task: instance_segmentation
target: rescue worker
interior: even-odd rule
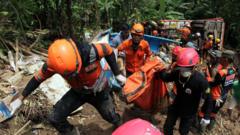
[[[128,24],[124,23],[121,28],[120,31],[117,36],[113,38],[112,42],[112,46],[115,48],[116,48],[124,41],[128,39],[131,39],[131,36],[129,30],[130,29]],[[117,61],[117,63],[119,67],[121,74],[126,75],[125,70],[123,65],[124,65],[125,54],[124,53],[120,53],[118,56]]]
[[[207,62],[208,70],[212,72],[209,72],[209,74],[211,78],[210,81],[212,81],[212,77],[213,79],[216,75],[218,71],[218,67],[220,62],[220,60],[222,56],[222,51],[216,50],[209,50],[210,58]]]
[[[174,70],[174,69],[177,65],[177,57],[179,53],[185,49],[180,46],[175,46],[172,50],[172,62],[168,69],[170,71]],[[169,98],[169,103],[173,103],[173,102],[175,98],[177,93],[176,86],[174,83],[170,82],[169,85],[172,86],[172,90],[171,88],[168,92]]]
[[[137,24],[134,24],[131,30],[131,33],[132,39],[125,40],[122,44],[117,47],[119,48],[117,48],[119,52],[123,52],[124,50],[126,57],[126,72],[127,76],[129,76],[133,73],[139,70],[142,65],[144,65],[145,61],[150,58],[150,57],[152,54],[149,44],[146,40],[143,39],[144,31],[144,27],[139,23],[135,23]]]
[[[213,44],[213,35],[210,34],[210,36],[209,34],[207,39],[203,44],[203,49],[202,47],[203,53],[203,59],[206,59],[207,58],[208,50],[210,50],[212,48]]]
[[[211,94],[213,101],[213,107],[211,113],[211,118],[210,116],[211,121],[209,126],[208,127],[209,131],[210,130],[214,127],[216,120],[216,116],[219,111],[223,106],[225,103],[227,99],[228,93],[232,88],[235,77],[235,69],[234,69],[232,64],[234,53],[235,52],[228,50],[226,50],[222,52],[222,57],[221,55],[220,63],[216,68],[217,72],[213,80],[209,82],[211,90]],[[199,115],[201,118],[202,116],[206,111],[206,106],[208,106],[209,105],[204,104],[201,110],[201,114],[200,112]]]
[[[199,51],[199,46],[201,39],[201,34],[198,32],[194,34],[191,34],[191,35],[188,42],[186,43],[185,47],[194,48],[198,53]]]
[[[220,44],[221,40],[218,38],[216,38],[215,41],[215,43],[213,47],[214,50],[219,50],[220,48]]]
[[[157,30],[153,30],[152,33],[153,36],[158,36],[158,31]]]
[[[45,80],[57,73],[59,74],[70,84],[71,88],[58,102],[54,105],[53,110],[49,117],[50,122],[60,133],[65,135],[72,134],[76,133],[72,125],[67,121],[67,117],[75,110],[86,102],[87,102],[94,106],[105,120],[111,123],[115,126],[119,126],[121,123],[120,116],[115,111],[113,100],[109,93],[110,92],[110,88],[104,77],[104,72],[101,67],[100,63],[100,59],[104,57],[107,61],[111,68],[118,81],[123,84],[125,82],[126,78],[120,74],[112,48],[107,44],[97,44],[95,45],[86,43],[86,44],[79,43],[70,39],[58,39],[53,42],[50,46],[48,50],[48,58],[46,63],[42,67],[28,83],[22,93],[14,97],[13,103],[19,103],[19,106],[14,109],[17,110],[21,105],[23,100],[29,95]]]
[[[183,28],[179,29],[177,29],[177,32],[181,33],[181,42],[182,42],[181,46],[185,46],[185,44],[189,41],[189,37],[191,33],[191,28],[189,23],[186,23]]]
[[[208,88],[208,83],[202,74],[194,69],[195,65],[199,63],[199,55],[194,49],[190,48],[186,48],[177,56],[177,66],[171,73],[167,73],[167,72],[163,70],[156,75],[166,82],[170,82],[172,81],[176,84],[177,90],[177,94],[175,99],[172,105],[170,105],[168,109],[167,118],[164,125],[164,135],[173,135],[174,124],[175,125],[178,118],[180,118],[180,124],[179,131],[181,135],[187,135],[191,124],[193,119],[195,118],[202,95],[204,95],[203,97],[208,106],[207,107],[207,112],[201,122],[205,124],[209,124],[210,122],[209,117],[211,109],[212,102],[209,89]]]
[[[218,50],[209,50],[210,58],[209,56],[210,60],[209,58],[205,64],[204,62],[201,66],[201,70],[200,68],[199,70],[204,76],[207,80],[208,82],[212,82],[213,79],[216,75],[218,71],[217,67],[218,67],[219,62],[222,55],[222,52]],[[202,124],[201,125],[200,120],[203,118],[204,114],[201,110],[205,111],[205,103],[200,110],[198,114],[198,116],[194,122],[194,127],[198,129],[196,130],[201,133],[202,132],[204,132],[209,125]]]
[[[164,28],[164,22],[163,21],[159,21],[158,24],[158,26],[159,36],[162,37],[168,38],[167,30]]]
[[[112,45],[116,48],[119,46],[117,45],[120,45],[123,41],[131,38],[131,36],[129,32],[129,28],[130,30],[128,23],[127,25],[126,23],[122,25],[120,31],[116,37],[114,37],[112,41]]]

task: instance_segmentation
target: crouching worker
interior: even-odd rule
[[[199,56],[195,49],[191,48],[186,48],[178,54],[177,59],[176,67],[169,73],[164,70],[158,73],[158,77],[160,77],[163,81],[168,82],[174,82],[176,86],[177,94],[172,104],[168,109],[167,118],[164,125],[164,135],[173,135],[173,130],[175,125],[178,118],[180,118],[180,124],[179,131],[181,135],[187,135],[189,131],[191,125],[196,115],[200,101],[201,97],[205,97],[205,101],[208,105],[207,107],[207,111],[201,123],[210,124],[210,114],[212,102],[210,94],[210,90],[208,88],[208,83],[204,76],[199,72],[194,69],[195,65],[199,62]]]
[[[22,93],[17,96],[13,102],[19,101],[20,103],[30,94],[45,80],[49,78],[56,73],[60,74],[71,86],[71,89],[54,105],[53,110],[49,118],[50,123],[62,134],[74,134],[76,131],[71,124],[67,121],[67,117],[76,109],[82,105],[86,102],[94,106],[105,120],[111,123],[115,126],[119,126],[121,123],[120,116],[115,111],[113,100],[109,93],[110,89],[104,78],[104,72],[101,67],[100,62],[101,58],[105,57],[113,72],[117,79],[121,83],[125,83],[126,78],[119,74],[119,70],[116,61],[115,56],[111,47],[107,44],[98,44],[94,45],[78,43],[70,39],[60,39],[53,42],[50,46],[48,50],[48,57],[47,61],[43,66],[28,83]]]
[[[213,80],[209,82],[211,89],[211,94],[213,101],[213,107],[211,113],[211,118],[210,116],[211,121],[208,127],[209,130],[213,129],[216,122],[216,116],[219,111],[224,105],[228,97],[228,94],[229,92],[232,88],[234,83],[235,75],[235,68],[234,68],[232,63],[233,61],[234,52],[230,50],[224,50],[221,55],[220,62],[218,66],[216,67],[217,72]],[[199,114],[200,118],[201,116],[201,115],[205,113],[205,111],[206,109],[204,104]]]

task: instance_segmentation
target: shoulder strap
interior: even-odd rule
[[[89,65],[90,63],[90,52],[92,47],[88,43],[84,42],[83,43],[75,42],[76,44],[81,57],[83,66],[85,67]]]

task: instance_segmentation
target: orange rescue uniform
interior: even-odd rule
[[[133,45],[132,39],[127,39],[129,40],[125,40],[122,44],[117,47],[118,51],[125,51],[126,57],[126,70],[129,72],[133,73],[139,70],[141,66],[143,66],[146,60],[149,59],[152,54],[150,47],[147,41],[145,40],[141,40],[138,47],[136,51],[134,51],[132,47]]]
[[[93,45],[97,51],[97,56],[95,61],[93,62],[92,62],[85,67],[84,68],[84,63],[79,73],[74,76],[66,75],[62,75],[63,78],[70,84],[72,88],[76,89],[80,89],[84,86],[91,87],[96,81],[99,77],[102,71],[102,69],[100,63],[100,59],[104,57],[112,54],[113,52],[112,48],[107,44],[96,44],[98,45]],[[46,62],[43,67],[35,74],[35,78],[40,82],[44,82],[43,81],[49,78],[56,73],[54,70],[50,69]],[[83,56],[83,55],[80,57],[89,57],[87,56]]]
[[[189,28],[185,27],[181,29],[178,29],[178,30],[181,34],[181,38],[182,38],[187,41],[189,37],[190,33],[191,35],[191,30]]]
[[[203,46],[205,48],[203,49],[208,49],[212,48],[213,42],[212,40],[209,40],[205,42]]]

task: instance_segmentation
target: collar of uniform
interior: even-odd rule
[[[143,38],[140,42],[138,47],[143,48],[145,48],[146,44],[145,45],[145,40]],[[131,46],[133,43],[131,38],[131,40]]]

